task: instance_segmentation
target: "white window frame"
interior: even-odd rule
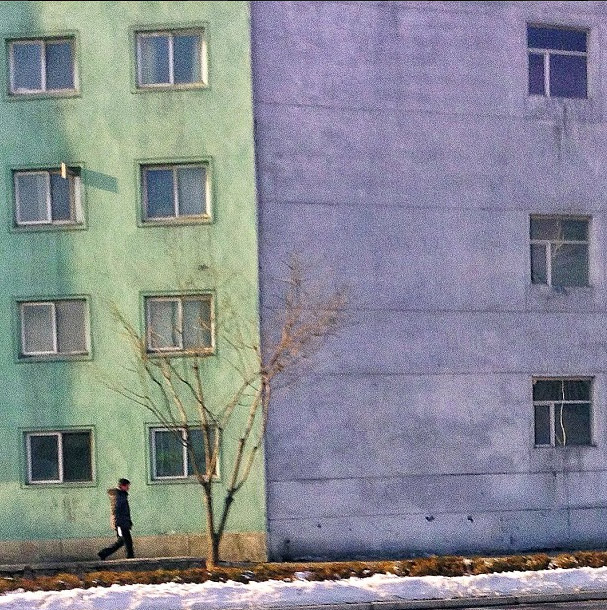
[[[178,222],[182,220],[197,219],[207,219],[211,216],[209,212],[210,200],[209,177],[209,165],[205,163],[178,163],[180,164],[141,165],[144,212],[144,222],[148,223],[174,221]],[[201,214],[181,214],[180,210],[178,176],[178,170],[187,168],[204,169],[204,181],[203,190],[205,197],[202,208],[203,210]],[[148,193],[148,171],[169,170],[172,174],[173,206],[173,215],[169,216],[149,216]]]
[[[21,338],[20,355],[23,358],[28,358],[40,356],[56,356],[60,357],[65,356],[86,356],[90,354],[90,348],[88,310],[86,299],[70,298],[65,299],[26,301],[19,301],[20,322],[21,330],[20,334]],[[85,343],[86,351],[64,352],[58,350],[58,330],[56,306],[57,302],[64,302],[66,301],[71,302],[75,301],[84,303],[85,307],[85,316],[83,332],[85,333]],[[53,344],[53,351],[46,351],[26,352],[25,349],[26,344],[25,337],[24,310],[27,306],[47,306],[51,309]]]
[[[156,433],[159,432],[175,434],[175,430],[161,426],[153,426],[149,428],[150,437],[151,455],[152,462],[151,471],[153,481],[190,480],[196,477],[193,475],[188,475],[188,451],[185,442],[185,435],[186,431],[185,427],[176,428],[181,432],[182,441],[182,467],[183,475],[165,476],[160,476],[157,474]],[[219,454],[215,466],[215,471],[212,478],[219,478]],[[216,429],[215,434],[220,433]],[[190,430],[194,427],[190,425]]]
[[[28,484],[37,485],[35,484],[58,483],[63,483],[62,437],[61,432],[26,432],[26,439]],[[32,459],[31,438],[34,436],[41,436],[56,437],[57,439],[58,479],[33,480],[32,475]]]
[[[140,31],[136,32],[137,85],[138,89],[181,88],[188,88],[206,86],[206,41],[204,28],[187,28],[185,29],[146,31]],[[168,37],[169,82],[157,83],[142,83],[141,41],[144,38],[152,38],[155,37]],[[195,35],[200,37],[200,55],[199,59],[200,63],[200,80],[183,83],[175,83],[174,76],[174,36]]]
[[[50,226],[54,225],[61,226],[82,224],[81,201],[81,191],[80,176],[69,173],[65,179],[69,181],[69,193],[71,218],[68,220],[55,220],[52,216],[52,198],[51,175],[55,174],[60,175],[60,169],[39,169],[35,170],[13,170],[13,179],[15,198],[15,222],[18,227],[34,226],[39,225]],[[25,221],[20,218],[20,194],[18,177],[24,175],[40,175],[45,176],[46,188],[46,207],[47,215],[46,219]]]
[[[530,217],[530,226],[533,219],[544,220],[554,220],[565,221],[569,220],[578,221],[585,221],[587,224],[587,240],[547,240],[530,238],[530,258],[531,256],[531,246],[536,245],[541,245],[545,246],[546,264],[546,284],[533,282],[533,276],[531,279],[533,285],[543,285],[552,286],[552,246],[563,245],[586,245],[586,266],[588,274],[586,287],[590,285],[590,228],[591,218],[586,216],[552,215],[542,215],[532,214]]]
[[[73,92],[77,92],[75,44],[75,39],[72,37],[68,37],[24,39],[9,40],[9,61],[10,83],[10,91],[11,95],[51,94],[52,95]],[[47,89],[47,80],[46,47],[48,42],[68,42],[72,49],[72,74],[73,88],[59,89]],[[29,45],[36,44],[41,46],[41,89],[15,89],[15,76],[14,45]]]
[[[586,99],[589,97],[588,92],[589,87],[588,78],[588,69],[589,65],[588,60],[589,54],[588,50],[589,34],[589,29],[581,28],[528,23],[527,27],[551,29],[559,29],[567,31],[573,31],[584,32],[586,35],[586,43],[587,49],[585,52],[554,49],[544,49],[527,46],[528,70],[529,74],[529,55],[534,54],[543,56],[544,78],[544,94],[533,94],[529,93],[529,95],[539,97],[553,97],[551,92],[550,65],[550,55],[577,56],[586,58],[586,74],[587,76],[585,97],[578,99]]]
[[[560,445],[556,443],[556,405],[565,403],[570,404],[589,404],[590,424],[589,434],[590,442],[585,445],[572,445],[575,446],[593,446],[593,409],[594,403],[593,399],[594,381],[594,377],[533,377],[533,384],[537,381],[557,381],[561,382],[572,381],[590,381],[590,395],[588,400],[573,400],[565,399],[552,401],[540,400],[537,401],[533,400],[534,418],[535,416],[535,406],[549,406],[550,430],[550,444],[535,444],[535,447],[539,447],[543,448],[548,447],[565,449],[573,446],[570,444]]]
[[[26,448],[27,474],[27,484],[30,485],[60,484],[65,483],[77,485],[87,484],[94,482],[95,478],[93,458],[94,457],[93,434],[91,429],[77,429],[73,430],[37,431],[29,431],[25,432]],[[63,446],[63,435],[71,433],[88,433],[89,438],[91,479],[83,481],[64,481]],[[32,480],[32,460],[31,437],[41,437],[39,436],[57,437],[58,463],[58,479]]]
[[[151,296],[145,296],[146,342],[146,351],[151,354],[176,353],[174,354],[203,353],[213,353],[215,349],[215,323],[214,300],[211,294],[201,294],[197,295]],[[188,300],[195,301],[200,301],[204,300],[208,302],[210,307],[210,323],[211,345],[201,350],[185,349],[183,345],[183,302]],[[177,336],[178,346],[152,348],[152,329],[150,308],[147,304],[157,301],[177,303]]]

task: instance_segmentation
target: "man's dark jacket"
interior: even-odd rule
[[[108,495],[110,496],[111,510],[111,526],[114,530],[118,527],[128,529],[132,527],[132,523],[130,514],[130,510],[128,502],[128,492],[118,488],[113,488],[108,490]]]

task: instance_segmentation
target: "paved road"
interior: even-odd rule
[[[523,604],[503,606],[493,606],[491,610],[607,610],[607,600],[594,600],[592,601],[586,601],[561,603]],[[487,610],[488,607],[470,606],[459,610]]]

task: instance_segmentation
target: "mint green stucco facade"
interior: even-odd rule
[[[0,441],[0,563],[95,557],[95,551],[111,540],[107,491],[120,476],[130,478],[135,547],[138,556],[203,555],[204,515],[201,492],[196,482],[151,482],[148,426],[155,423],[150,414],[106,388],[99,378],[110,377],[119,385],[133,379],[124,372],[130,357],[129,347],[111,311],[112,303],[143,332],[143,295],[207,292],[215,299],[217,319],[221,320],[223,303],[227,301],[258,331],[257,229],[251,84],[249,7],[247,2],[0,2],[0,24],[4,41],[0,107],[0,203],[0,259],[2,267],[0,298],[0,374],[2,378]],[[20,361],[18,301],[74,296],[86,297],[90,316],[90,356],[78,360]],[[134,32],[139,28],[162,29],[202,27],[207,45],[207,83],[204,87],[180,90],[137,91]],[[141,222],[140,163],[204,162],[209,167],[210,221],[149,226]],[[58,167],[62,162],[81,168],[84,221],[83,227],[15,228],[12,171],[22,168]],[[8,38],[73,36],[76,50],[77,95],[66,96],[9,96]],[[76,426],[93,430],[93,482],[86,484],[27,484],[24,433],[34,430],[68,430]],[[259,559],[265,557],[265,496],[263,455],[236,500],[227,531],[223,557]],[[219,404],[238,380],[219,356],[226,347],[218,336],[215,354],[208,357],[204,374],[210,402]],[[223,459],[229,461],[230,446],[225,444]]]

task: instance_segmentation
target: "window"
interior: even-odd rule
[[[50,39],[37,39],[15,40],[9,42],[10,82],[10,93],[18,95],[29,94],[74,92],[76,90],[75,79],[74,38],[52,38]]]
[[[21,358],[36,357],[58,357],[88,354],[87,302],[83,299],[64,300],[23,302],[19,303],[21,328],[21,347],[20,354]]]
[[[151,428],[150,433],[151,458],[152,468],[152,479],[156,480],[169,479],[185,479],[194,475],[195,471],[187,447],[186,428],[171,430],[164,428]],[[204,472],[205,464],[203,436],[200,428],[189,428],[189,439],[195,455],[196,465]],[[215,469],[215,475],[218,476],[218,463]]]
[[[80,178],[74,171],[68,172],[66,178],[62,177],[59,169],[30,171],[17,171],[13,172],[15,201],[15,221],[17,226],[69,225],[82,224],[82,218],[80,200]]]
[[[159,165],[142,167],[144,221],[163,221],[179,219],[189,220],[193,219],[204,220],[209,220],[208,203],[208,177],[207,166],[201,164],[189,165]]]
[[[527,29],[529,81],[529,94],[551,97],[576,98],[587,98],[587,32],[583,30],[554,27],[533,26],[529,25]]]
[[[205,84],[206,77],[205,56],[205,43],[202,29],[187,30],[138,32],[136,36],[137,54],[137,83],[139,88],[177,88],[187,86],[200,86]]]
[[[213,322],[212,299],[211,295],[194,295],[190,296],[152,297],[146,298],[146,335],[148,351],[162,353],[170,352],[209,353],[213,351],[214,344],[213,337]]]
[[[532,284],[545,284],[550,286],[561,287],[589,286],[589,266],[588,259],[589,245],[588,238],[589,218],[536,216],[530,218],[530,238],[531,278]]]
[[[92,471],[92,439],[90,430],[80,431],[35,432],[26,433],[27,475],[27,482],[31,484],[44,483],[89,482],[93,480]]]
[[[591,392],[592,378],[553,378],[543,379],[535,378],[533,382],[533,400],[535,415],[535,446],[556,446],[591,445]]]

